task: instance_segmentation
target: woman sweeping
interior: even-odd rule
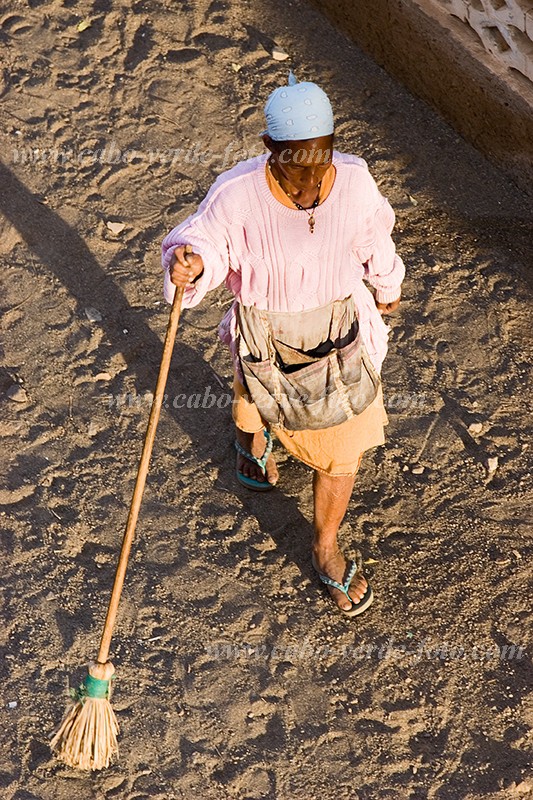
[[[166,299],[172,301],[175,286],[185,287],[183,307],[195,307],[208,292],[224,282],[236,299],[220,325],[220,336],[230,347],[235,369],[233,415],[236,427],[237,480],[255,491],[271,490],[279,478],[272,451],[272,431],[289,453],[313,469],[314,516],[313,565],[337,606],[350,617],[362,613],[373,601],[372,590],[363,576],[360,558],[349,563],[339,549],[337,534],[348,505],[363,452],[384,443],[385,413],[379,375],[387,349],[388,329],[381,316],[398,308],[405,270],[390,236],[395,219],[391,206],[380,193],[362,158],[333,151],[334,129],[333,112],[327,95],[314,83],[298,83],[291,72],[288,85],[274,90],[265,107],[267,129],[262,136],[268,153],[241,163],[220,175],[197,210],[163,240]],[[363,280],[375,288],[372,295]]]

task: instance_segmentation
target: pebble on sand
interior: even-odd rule
[[[87,319],[91,322],[97,322],[102,321],[102,316],[100,312],[96,308],[92,307],[86,307],[85,312]]]
[[[470,424],[468,429],[470,433],[476,435],[481,433],[483,429],[483,423],[479,422],[474,423]]]
[[[275,60],[279,61],[283,61],[289,58],[289,54],[287,53],[279,47],[275,46],[272,51],[272,56]]]
[[[12,384],[8,389],[6,393],[9,399],[15,402],[22,403],[26,403],[29,399],[27,393],[23,387],[18,384]]]
[[[99,431],[99,429],[96,423],[92,421],[89,423],[88,430],[88,437],[92,437],[96,436]]]
[[[124,223],[110,221],[106,221],[106,226],[114,235],[118,235],[123,232],[126,227]]]
[[[489,475],[493,475],[496,471],[498,469],[499,461],[497,456],[493,456],[495,457],[489,457],[487,461],[487,467]]]

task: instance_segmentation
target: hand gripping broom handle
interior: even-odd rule
[[[140,508],[158,423],[176,335],[180,316],[183,293],[183,289],[177,286],[171,309],[156,387],[151,409],[142,453],[138,469],[136,481],[116,572],[98,655],[97,663],[106,664],[109,654],[109,650],[133,539]],[[187,248],[186,252],[191,252],[192,248]]]

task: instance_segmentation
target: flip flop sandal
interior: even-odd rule
[[[234,445],[238,453],[261,468],[263,475],[266,475],[266,463],[272,451],[273,444],[271,434],[266,429],[263,431],[266,441],[266,447],[263,456],[259,459],[250,453],[236,440]],[[237,479],[242,485],[251,490],[261,492],[273,490],[274,485],[267,481],[263,482],[257,480],[246,476],[241,473],[237,466],[236,473]]]
[[[358,602],[354,602],[349,595],[349,588],[353,579],[358,573],[362,574],[362,559],[360,553],[358,552],[355,560],[351,561],[345,581],[342,585],[328,576],[320,572],[315,565],[314,558],[312,560],[313,566],[317,572],[320,579],[324,584],[334,587],[343,593],[351,603],[351,608],[345,610],[335,603],[338,609],[345,615],[350,617],[359,615],[369,608],[374,599],[373,592],[369,584],[364,595]]]

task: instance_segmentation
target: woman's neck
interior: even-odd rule
[[[274,177],[283,190],[294,203],[302,206],[303,208],[310,209],[316,201],[321,188],[314,188],[310,190],[300,190],[296,187],[292,186],[282,174],[275,161],[269,159],[268,163]]]

